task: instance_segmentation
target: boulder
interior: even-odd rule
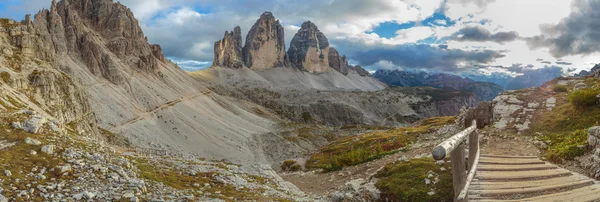
[[[251,69],[268,69],[276,67],[283,67],[286,63],[286,57],[284,33],[284,28],[271,12],[264,12],[252,27],[247,35],[245,45],[242,51],[244,64]]]
[[[55,145],[45,145],[47,146],[43,146],[41,149],[41,151],[47,154],[51,155],[53,154],[55,149]]]
[[[38,140],[31,138],[29,138],[29,137],[25,139],[25,143],[30,145],[34,145],[38,146],[41,145],[41,142]]]
[[[588,146],[591,148],[597,148],[599,143],[598,140],[600,137],[600,126],[594,126],[596,127],[589,128],[588,131]]]
[[[574,91],[582,89],[587,88],[587,85],[584,83],[577,83],[574,87],[573,91],[574,89]]]
[[[46,123],[46,118],[38,115],[36,115],[31,118],[31,119],[25,121],[23,125],[24,130],[30,133],[37,134],[45,123]]]
[[[215,42],[214,51],[214,57],[213,66],[227,67],[232,68],[242,68],[244,65],[242,57],[242,41],[241,30],[239,26],[236,26],[232,32],[226,31],[222,40]]]

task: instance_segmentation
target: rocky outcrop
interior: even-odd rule
[[[243,61],[246,66],[252,69],[268,69],[276,67],[283,67],[286,63],[286,57],[284,33],[284,29],[279,22],[275,18],[271,12],[265,12],[260,17],[247,34],[246,41],[243,51]]]
[[[341,56],[335,48],[330,48],[328,54],[329,66],[335,70],[345,75],[347,75],[349,71],[350,67],[351,68],[347,61],[346,56]]]
[[[353,70],[354,68],[354,72],[355,71],[361,76],[371,76],[371,73],[364,69],[359,65],[355,66],[354,66]]]
[[[239,26],[236,26],[232,32],[225,32],[224,37],[222,40],[215,42],[213,66],[217,66],[235,68],[242,68],[244,65],[242,58],[242,43],[241,30]]]
[[[291,66],[301,70],[316,73],[327,71],[330,65],[329,58],[331,52],[327,38],[325,36],[314,23],[307,21],[302,24],[300,29],[292,39],[288,53]],[[339,60],[339,54],[332,54],[337,57],[335,59]],[[333,53],[337,53],[337,51],[333,49]]]

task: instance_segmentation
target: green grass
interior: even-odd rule
[[[556,85],[553,87],[553,91],[556,92],[568,92],[568,87],[564,85]]]
[[[318,152],[312,155],[305,166],[309,169],[322,169],[326,172],[339,170],[345,167],[359,164],[378,159],[384,156],[396,153],[401,149],[406,147],[417,139],[419,135],[431,132],[444,125],[454,123],[456,117],[437,117],[423,120],[410,127],[393,129],[385,131],[380,131],[354,136],[345,137],[335,141],[324,147]]]
[[[545,152],[544,151],[544,156],[549,160],[556,163],[561,163],[566,160],[572,160],[576,157],[584,155],[586,151],[585,145],[587,145],[587,136],[588,134],[586,130],[578,130],[571,133],[561,133],[546,135],[539,138],[543,141],[547,143],[547,148]],[[585,146],[582,148],[579,146]]]
[[[10,73],[4,71],[0,73],[0,77],[4,82],[5,83],[9,83],[10,81],[11,76]]]
[[[375,186],[381,191],[381,201],[453,201],[454,195],[452,180],[451,167],[449,163],[446,163],[441,166],[436,164],[436,161],[431,158],[424,158],[420,159],[413,159],[407,162],[398,162],[389,164],[375,176],[379,179]],[[428,185],[424,182],[426,178],[430,179],[432,183]],[[436,175],[439,181],[434,184],[433,182]],[[426,194],[432,191],[436,193],[432,195]],[[440,167],[444,167],[446,171],[441,171]],[[434,177],[427,178],[432,173]]]

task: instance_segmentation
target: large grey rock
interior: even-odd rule
[[[329,61],[329,56],[334,56],[336,60],[339,60],[339,52],[337,55],[337,50],[331,52],[328,40],[313,22],[307,21],[302,24],[300,29],[295,35],[290,43],[290,47],[287,53],[290,60],[291,66],[307,72],[316,73],[327,71],[331,64]],[[341,68],[338,64],[337,68]]]
[[[41,151],[45,153],[50,155],[54,154],[55,146],[56,145],[45,145],[47,146],[43,146],[41,149]]]
[[[591,148],[595,148],[597,147],[599,143],[598,141],[600,138],[600,126],[594,126],[596,127],[589,128],[588,131],[588,144]]]
[[[0,194],[0,202],[8,202],[8,199],[4,196]]]
[[[241,30],[239,26],[236,26],[232,32],[226,31],[222,40],[215,42],[214,53],[214,57],[213,66],[217,66],[235,68],[242,68],[244,65],[242,57],[243,57],[242,50],[242,41]]]
[[[29,132],[30,133],[37,134],[43,126],[47,121],[46,118],[38,115],[34,115],[31,119],[25,121],[23,125],[25,131]]]
[[[285,47],[284,30],[279,21],[275,18],[271,12],[264,12],[252,27],[247,35],[245,45],[243,49],[243,61],[246,66],[252,69],[268,69],[276,67],[283,67],[286,63],[286,54]]]

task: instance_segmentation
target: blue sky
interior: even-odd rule
[[[263,11],[272,11],[285,28],[287,46],[303,21],[310,20],[316,24],[341,54],[347,55],[352,63],[361,65],[370,70],[385,69],[415,69],[452,72],[501,72],[509,74],[518,74],[513,66],[520,65],[526,68],[543,68],[550,63],[566,69],[588,69],[600,61],[592,39],[584,42],[591,46],[582,48],[573,44],[583,44],[578,41],[560,41],[574,35],[576,39],[598,38],[591,36],[577,36],[594,27],[585,27],[577,33],[562,29],[571,18],[585,19],[598,17],[592,14],[579,16],[571,12],[572,8],[579,10],[595,6],[597,0],[382,0],[166,0],[119,0],[134,12],[151,43],[161,44],[166,56],[187,70],[196,70],[208,67],[212,62],[214,42],[222,38],[224,32],[240,25],[244,36]],[[34,13],[43,7],[48,8],[50,0],[6,0],[1,0],[0,5],[1,17],[21,19],[27,13]]]

